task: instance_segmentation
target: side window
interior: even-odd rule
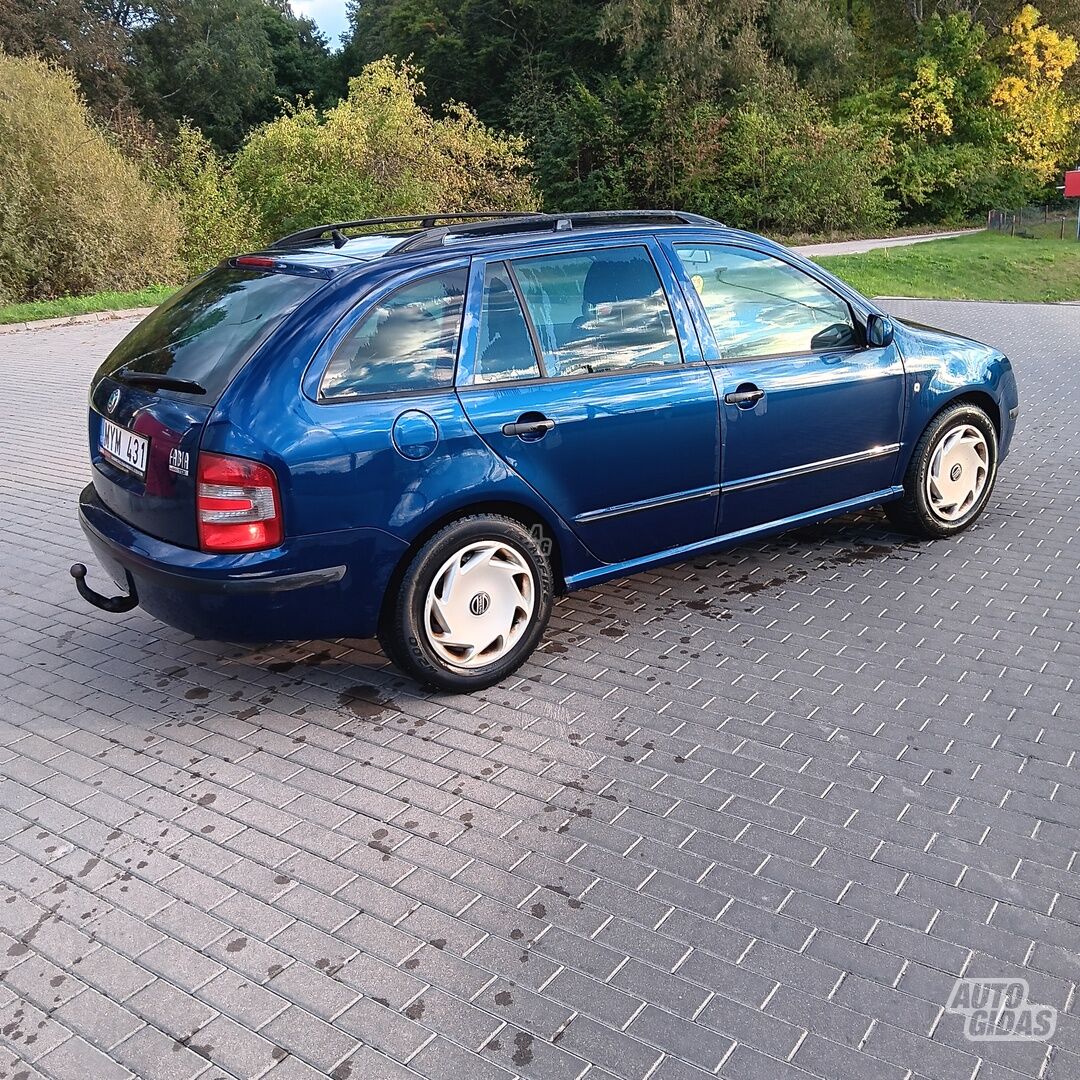
[[[515,260],[512,265],[540,342],[545,375],[556,377],[627,370],[633,367],[678,364],[683,360],[668,301],[650,256],[645,248],[630,247]]]
[[[703,303],[723,359],[804,353],[851,347],[862,343],[848,304],[807,274],[782,261],[753,250],[705,244],[676,246],[676,252]]]
[[[486,269],[478,333],[478,347],[473,382],[486,383],[540,377],[540,370],[527,324],[512,283],[504,263],[492,263]]]
[[[323,376],[320,388],[320,401],[408,390],[420,390],[449,385],[452,381],[462,318],[467,272],[461,269],[437,274],[406,285],[382,300],[365,315],[338,346]]]

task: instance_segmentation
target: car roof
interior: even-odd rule
[[[431,224],[439,218],[392,218],[317,227],[283,237],[263,251],[283,266],[311,266],[333,276],[348,270],[385,273],[459,256],[466,257],[521,251],[552,244],[642,238],[653,236],[709,233],[714,240],[748,241],[775,251],[784,250],[769,239],[693,214],[674,211],[632,211],[563,215],[518,215],[443,226]],[[344,229],[359,226],[375,228],[358,236],[348,236]],[[383,222],[389,225],[407,224],[411,227],[383,228]]]

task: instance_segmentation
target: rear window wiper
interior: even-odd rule
[[[192,380],[183,379],[157,373],[127,369],[121,369],[112,373],[113,377],[131,385],[136,385],[152,389],[161,389],[200,395],[206,394],[207,390],[200,384]]]

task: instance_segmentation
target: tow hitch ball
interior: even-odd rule
[[[87,572],[86,565],[79,563],[74,563],[70,568],[70,573],[74,580],[78,592],[86,601],[102,610],[113,613],[121,613],[129,611],[136,607],[138,603],[138,598],[132,577],[127,573],[128,589],[128,595],[119,595],[112,597],[107,597],[97,592],[87,585],[85,579]]]

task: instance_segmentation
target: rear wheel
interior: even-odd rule
[[[966,529],[980,516],[991,494],[997,473],[998,449],[996,429],[986,412],[974,404],[962,402],[947,408],[933,419],[917,444],[904,480],[904,497],[885,506],[886,512],[893,523],[914,534],[935,538],[948,536]]]
[[[537,539],[517,520],[495,515],[478,515],[462,519],[443,528],[418,551],[405,571],[397,596],[390,599],[380,632],[380,641],[392,661],[424,683],[440,689],[465,692],[493,685],[508,676],[524,662],[540,640],[550,616],[553,588],[551,566]]]

